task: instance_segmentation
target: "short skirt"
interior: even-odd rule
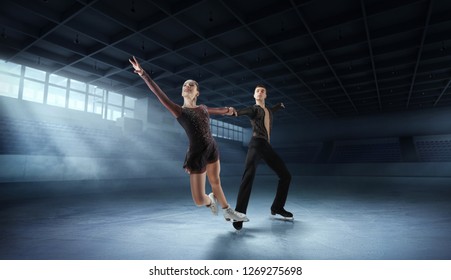
[[[187,151],[183,167],[188,174],[195,174],[204,173],[206,170],[207,163],[208,164],[216,162],[219,158],[219,153],[218,146],[214,140],[206,145],[202,145],[194,149],[191,146]]]

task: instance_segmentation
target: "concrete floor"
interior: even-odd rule
[[[0,259],[7,260],[93,260],[136,260],[243,259],[250,260],[273,259],[316,260],[424,260],[451,259],[451,178],[325,177],[293,177],[286,209],[294,213],[296,220],[289,222],[271,218],[268,211],[274,195],[277,178],[273,176],[260,176],[255,182],[248,211],[249,222],[244,224],[243,230],[237,231],[220,216],[212,216],[208,208],[194,206],[188,184],[188,177],[175,179],[121,181],[22,183],[0,185]],[[223,188],[230,204],[234,206],[240,177],[222,177]]]

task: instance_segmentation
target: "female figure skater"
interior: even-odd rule
[[[189,139],[189,148],[186,155],[183,167],[190,176],[190,181],[191,191],[194,202],[197,206],[207,205],[215,216],[218,213],[217,202],[222,206],[224,218],[228,221],[236,221],[245,222],[249,221],[246,215],[232,209],[228,203],[222,189],[220,179],[220,164],[218,148],[216,143],[211,134],[209,123],[209,114],[233,115],[235,111],[232,107],[220,108],[209,108],[204,105],[196,105],[197,98],[199,95],[198,83],[193,80],[188,80],[183,84],[182,91],[182,96],[184,100],[183,106],[178,105],[171,101],[167,96],[142,68],[137,60],[133,55],[133,59],[129,59],[136,73],[143,79],[150,89],[177,120],[184,129]],[[208,196],[205,192],[206,178],[207,176],[213,191]]]

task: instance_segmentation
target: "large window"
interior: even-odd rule
[[[42,103],[44,102],[44,92],[46,73],[42,71],[31,68],[27,67],[26,66],[24,76],[23,95],[21,99],[35,102]]]
[[[107,91],[103,89],[96,87],[98,86],[89,85],[88,90],[87,111],[93,113],[101,115],[103,115],[104,110],[105,106],[105,99]]]
[[[18,99],[20,78],[18,77],[10,76],[6,74],[0,74],[0,95],[5,96],[16,98]]]
[[[120,94],[113,92],[109,92],[108,95],[108,103],[107,114],[106,118],[111,120],[115,120],[120,117],[122,116],[123,100],[123,96]]]
[[[73,90],[70,90],[69,94],[68,107],[70,109],[78,110],[83,111],[85,110],[85,105],[86,93],[81,92]]]
[[[101,115],[104,119],[115,120],[120,117],[126,116],[130,118],[134,118],[135,103],[136,99],[119,93],[109,91],[83,82],[53,74],[29,67],[0,60],[0,95],[64,108],[89,112]]]
[[[68,84],[68,79],[64,77],[59,76],[54,74],[50,74],[49,77],[49,83],[53,85],[59,86],[65,88],[67,88]]]
[[[25,79],[24,82],[23,92],[23,96],[22,99],[24,100],[31,101],[39,103],[43,103],[44,99],[44,83],[42,82],[37,82],[33,80]]]
[[[135,103],[136,99],[125,96],[124,101],[124,116],[131,118],[134,118]]]
[[[220,121],[215,119],[211,119],[210,124],[212,135],[216,137],[238,141],[243,141],[243,128],[235,125]]]
[[[65,88],[49,85],[48,89],[47,104],[50,105],[61,107],[65,107],[66,105],[66,97],[67,89]]]
[[[50,74],[49,77],[49,83],[47,95],[47,104],[49,105],[61,107],[66,107],[68,80],[67,78],[52,74]]]
[[[44,82],[46,77],[46,72],[28,67],[26,67],[25,70],[25,78],[34,80]]]
[[[7,63],[3,61],[0,61],[0,95],[9,97],[18,98],[19,94],[19,88],[21,73],[22,66],[17,64],[11,63]]]
[[[72,79],[69,81],[70,87],[68,103],[68,108],[76,110],[84,111],[85,109],[86,100],[87,94],[87,84]]]
[[[79,81],[21,65],[0,60],[0,95],[49,105],[69,109],[83,111],[100,115],[105,119],[114,121],[121,117],[135,118],[135,105],[136,99],[128,96]],[[211,119],[210,123],[213,136],[221,138],[239,141],[243,141],[243,128],[238,126],[234,125],[214,119]]]

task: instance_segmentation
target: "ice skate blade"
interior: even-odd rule
[[[278,214],[274,215],[271,215],[270,219],[271,217],[271,219],[285,221],[290,222],[294,221],[294,217],[284,217],[280,215],[276,215]]]
[[[244,220],[236,220],[228,218],[226,218],[224,219],[228,222],[249,222],[249,219],[247,218]]]

